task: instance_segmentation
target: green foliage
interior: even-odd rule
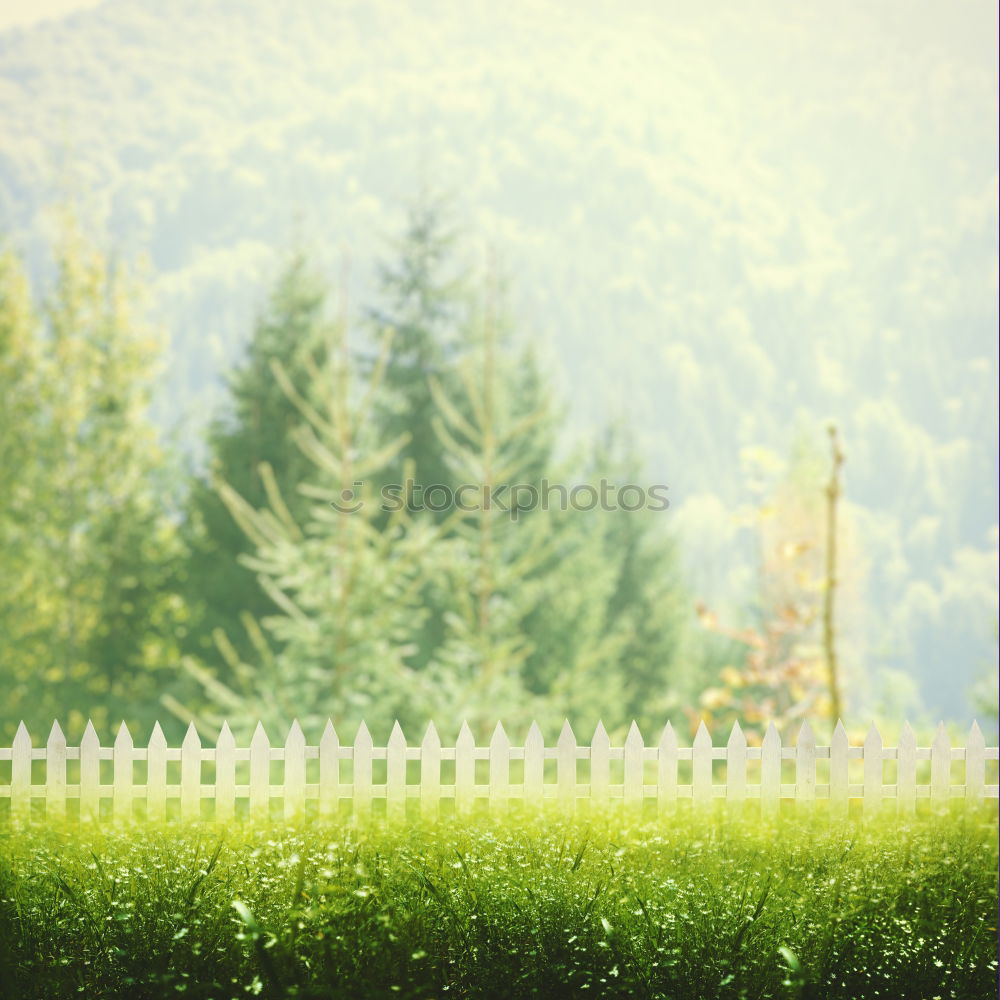
[[[213,731],[223,716],[248,730],[258,717],[282,731],[292,718],[354,726],[361,720],[386,731],[396,717],[411,730],[429,720],[466,720],[483,736],[501,717],[506,724],[561,724],[564,715],[591,725],[600,714],[613,729],[632,720],[662,725],[664,708],[677,702],[682,601],[675,552],[651,517],[639,512],[574,511],[565,504],[568,487],[581,475],[637,474],[637,463],[618,459],[614,442],[592,454],[591,467],[554,458],[562,426],[548,381],[532,351],[518,344],[494,273],[485,280],[478,298],[436,280],[433,273],[457,271],[435,207],[415,210],[395,264],[384,268],[385,285],[405,319],[388,328],[369,363],[358,364],[343,323],[331,326],[327,354],[290,371],[282,360],[291,333],[278,323],[266,344],[258,331],[253,349],[270,358],[270,378],[294,416],[280,445],[297,450],[299,464],[280,475],[265,462],[254,471],[255,492],[246,494],[223,476],[217,483],[220,501],[245,538],[234,548],[227,533],[204,535],[204,555],[225,553],[218,574],[238,560],[270,607],[254,606],[234,590],[224,595],[246,639],[239,645],[214,629],[227,669],[214,669],[210,661],[189,662],[213,702],[207,710],[190,707]],[[247,442],[246,420],[227,442]],[[554,503],[543,500],[547,481],[556,485]]]
[[[344,998],[468,996],[491,1000],[592,996],[657,1000],[748,1000],[761,997],[839,1000],[884,996],[907,1000],[936,996],[981,1000],[996,996],[995,920],[997,845],[995,817],[969,813],[962,817],[861,825],[791,819],[749,824],[721,820],[667,824],[472,822],[388,829],[314,825],[254,830],[167,829],[39,831],[5,837],[0,843],[0,995],[21,1000],[61,1000],[83,994],[97,998],[159,998],[181,994],[198,1000]]]
[[[304,518],[310,502],[297,489],[311,471],[312,463],[294,443],[294,434],[304,418],[275,377],[272,366],[279,362],[290,379],[300,384],[307,373],[316,373],[324,363],[329,336],[325,318],[327,291],[321,279],[311,271],[302,253],[294,254],[273,287],[268,304],[256,322],[245,359],[229,376],[229,412],[213,421],[208,434],[209,470],[191,484],[184,529],[190,553],[186,576],[186,595],[194,616],[185,646],[186,651],[228,677],[227,659],[217,644],[221,642],[243,660],[255,654],[255,646],[243,622],[246,614],[257,620],[278,610],[276,605],[260,586],[255,573],[241,561],[253,551],[252,543],[228,510],[216,485],[222,481],[254,508],[268,504],[268,491],[260,470],[265,463],[293,518]]]
[[[136,317],[137,291],[126,274],[112,265],[69,224],[56,251],[57,277],[36,311],[16,264],[8,257],[0,275],[0,386],[6,411],[0,443],[9,477],[0,502],[0,541],[9,581],[0,603],[0,660],[7,697],[1,717],[9,728],[21,717],[43,730],[55,715],[74,723],[89,712],[97,722],[150,717],[177,657],[175,636],[184,619],[183,605],[169,584],[181,552],[171,508],[173,483],[169,465],[146,414],[160,344]]]
[[[402,483],[407,468],[416,485],[456,485],[452,468],[447,464],[434,423],[439,413],[431,392],[433,379],[450,395],[456,391],[455,359],[468,346],[461,337],[467,327],[467,296],[463,276],[455,270],[457,235],[446,228],[445,203],[425,197],[409,209],[405,230],[390,259],[382,261],[377,270],[376,304],[367,310],[377,344],[389,333],[387,355],[379,360],[382,365],[381,390],[375,400],[373,416],[386,440],[406,439],[384,471],[384,483]]]

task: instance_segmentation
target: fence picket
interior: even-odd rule
[[[475,793],[475,743],[473,735],[467,723],[463,721],[456,743],[455,752],[455,796],[456,812],[463,816],[472,810]]]
[[[524,755],[524,792],[526,805],[533,811],[541,810],[543,804],[544,788],[544,756],[545,750],[543,737],[537,722],[533,721],[529,729],[525,740]]]
[[[116,820],[131,819],[133,808],[133,739],[124,721],[122,721],[115,739],[113,750],[113,800],[112,805],[113,815]]]
[[[353,765],[352,788],[355,819],[367,819],[371,816],[373,743],[367,725],[362,721],[359,726],[355,739],[353,750]]]
[[[908,721],[902,726],[897,745],[897,779],[896,783],[897,813],[915,813],[916,803],[916,737]]]
[[[781,741],[780,736],[773,722],[770,722],[761,745],[761,774],[760,795],[762,812],[766,814],[777,813],[780,804],[781,754]]]
[[[882,793],[883,762],[882,755],[883,744],[882,737],[873,721],[864,742],[864,763],[863,810],[866,815],[872,815],[876,813],[881,805]]]
[[[188,727],[181,745],[180,812],[182,821],[191,821],[200,818],[201,754],[201,741],[193,721]]]
[[[672,724],[668,721],[664,728],[657,749],[657,807],[661,814],[676,807],[677,795],[678,753],[677,739]]]
[[[147,747],[146,816],[150,820],[160,822],[166,819],[167,778],[167,743],[158,720],[154,725]],[[82,760],[81,762],[81,779],[82,777]]]
[[[305,813],[306,757],[306,743],[304,734],[297,719],[293,720],[286,738],[284,753],[284,780],[283,811],[285,820],[289,820],[301,817]]]
[[[387,744],[386,795],[386,813],[388,818],[396,820],[405,818],[406,798],[406,741],[399,722],[395,721]]]
[[[236,784],[236,770],[235,739],[227,722],[224,720],[217,739],[215,753],[215,820],[221,822],[229,822],[235,818]]]
[[[12,757],[10,794],[11,808],[11,819],[16,824],[26,823],[30,819],[31,796],[31,766],[32,744],[30,735],[23,721],[20,721],[12,745]]]
[[[565,813],[571,813],[575,811],[577,787],[577,752],[576,738],[568,719],[564,723],[557,744],[557,790],[560,807]]]
[[[732,729],[727,743],[726,772],[727,799],[732,803],[742,805],[746,797],[747,741],[738,721],[734,721]]]
[[[610,740],[602,722],[598,721],[591,743],[590,756],[590,809],[606,810],[609,804],[610,764]]]
[[[250,742],[249,753],[249,815],[255,822],[268,820],[270,807],[270,742],[262,723],[258,722]]]
[[[428,725],[421,746],[420,755],[420,803],[421,815],[426,819],[436,820],[439,814],[441,791],[441,740],[432,720]]]
[[[644,741],[637,724],[633,719],[626,737],[624,748],[623,798],[626,810],[635,811],[641,808],[644,797]]]
[[[950,796],[951,750],[950,741],[943,722],[938,727],[931,748],[931,777],[930,796],[932,800],[939,804],[944,803]]]
[[[328,818],[336,814],[339,808],[340,788],[340,744],[338,735],[331,720],[327,719],[319,746],[319,812],[322,817]]]
[[[692,753],[692,798],[693,804],[702,808],[710,802],[712,795],[712,740],[704,721],[700,723],[693,742]]]
[[[981,800],[984,794],[985,778],[985,743],[983,735],[977,722],[973,721],[966,743],[966,773],[965,778],[966,798],[977,800]]]
[[[385,796],[388,817],[405,818],[408,798],[417,797],[422,818],[439,818],[442,798],[453,796],[457,815],[469,814],[477,796],[487,798],[487,811],[503,813],[513,798],[522,798],[528,810],[542,809],[545,799],[554,798],[563,812],[574,813],[581,788],[594,811],[608,810],[620,794],[624,812],[640,811],[647,792],[654,793],[660,813],[675,807],[679,793],[691,798],[693,808],[704,808],[719,794],[735,805],[755,795],[765,816],[779,811],[783,797],[808,805],[828,793],[831,816],[846,816],[851,799],[858,799],[867,818],[881,812],[886,796],[896,798],[894,812],[914,813],[919,795],[940,806],[959,796],[971,802],[1000,796],[997,782],[986,783],[987,761],[997,758],[997,749],[987,747],[978,723],[971,724],[964,750],[953,752],[946,728],[939,724],[930,749],[919,750],[912,726],[904,722],[895,749],[886,749],[878,728],[872,722],[861,748],[851,749],[843,723],[838,721],[828,748],[818,748],[811,722],[804,720],[792,750],[784,750],[776,725],[769,723],[760,750],[750,750],[739,722],[733,724],[724,753],[715,749],[707,725],[700,723],[690,749],[679,749],[673,727],[667,722],[653,754],[633,720],[621,750],[613,747],[604,723],[598,722],[589,746],[580,748],[569,720],[565,720],[554,749],[547,751],[540,727],[533,721],[521,749],[514,749],[503,725],[498,721],[487,748],[477,748],[471,728],[464,722],[453,749],[443,749],[436,725],[430,721],[417,751],[409,747],[397,721],[384,749],[375,749],[367,725],[361,722],[352,748],[342,747],[331,720],[327,721],[318,747],[309,747],[298,720],[293,720],[282,749],[273,749],[262,724],[257,725],[248,749],[240,750],[227,723],[222,724],[214,750],[204,751],[196,727],[189,724],[179,749],[169,750],[161,726],[155,723],[146,748],[137,748],[125,723],[120,724],[111,748],[102,748],[93,723],[89,721],[78,748],[68,748],[58,721],[54,721],[44,750],[35,749],[26,726],[21,723],[9,749],[0,748],[0,758],[11,761],[10,785],[0,787],[0,795],[9,798],[11,823],[19,824],[31,818],[33,796],[43,798],[47,819],[66,817],[68,796],[78,795],[81,820],[100,819],[102,798],[111,798],[110,816],[117,821],[133,816],[135,799],[145,797],[147,818],[158,822],[167,819],[167,798],[178,798],[182,821],[200,819],[202,798],[212,797],[216,822],[235,819],[237,795],[248,794],[250,818],[257,823],[269,819],[272,798],[283,799],[282,817],[289,820],[308,815],[310,801],[317,801],[321,817],[337,814],[341,797],[350,798],[355,817],[371,816],[373,797]],[[678,760],[692,760],[691,783],[678,790]],[[408,759],[420,760],[419,789],[407,787]],[[373,786],[373,760],[386,759],[386,785]],[[930,785],[917,785],[917,759],[930,759]],[[353,763],[351,785],[340,784],[340,758],[350,755]],[[67,760],[80,759],[79,786],[67,785]],[[285,761],[281,784],[270,785],[271,757]],[[795,759],[795,784],[782,784],[783,758]],[[726,759],[725,784],[716,789],[713,772],[715,758]],[[45,784],[32,785],[33,759],[45,760]],[[850,759],[859,758],[864,783],[849,785]],[[319,784],[306,783],[308,758],[319,758]],[[180,785],[167,785],[168,760],[180,761]],[[965,761],[964,781],[952,786],[952,757]],[[249,760],[249,784],[236,785],[237,760]],[[748,760],[761,760],[759,785],[748,786]],[[656,786],[645,788],[646,756],[656,760]],[[147,760],[145,786],[133,782],[134,760]],[[579,786],[577,760],[590,757],[589,783]],[[511,760],[523,759],[523,783],[511,786]],[[454,784],[442,784],[442,761],[455,759]],[[476,760],[488,760],[488,785],[476,784]],[[829,785],[818,783],[817,760],[829,758]],[[611,785],[611,760],[623,760],[622,785]],[[884,759],[896,760],[896,783],[884,783]],[[101,785],[102,759],[112,761],[112,784]],[[555,783],[545,783],[546,756],[556,759]],[[214,778],[202,784],[202,761],[214,760]]]
[[[45,793],[46,801],[45,814],[47,818],[65,819],[66,815],[67,754],[65,736],[57,721],[53,721],[46,747],[46,786]]]
[[[796,741],[796,802],[801,803],[810,803],[816,799],[816,742],[814,733],[809,721],[805,720],[802,725]]]
[[[849,744],[846,730],[841,720],[838,720],[831,740],[830,757],[830,795],[831,815],[841,817],[846,816],[849,808]]]
[[[501,723],[498,721],[489,745],[489,810],[501,813],[507,809],[509,795],[509,779],[510,741]]]
[[[80,745],[80,815],[82,820],[91,821],[99,819],[100,803],[100,741],[92,722],[88,720]]]

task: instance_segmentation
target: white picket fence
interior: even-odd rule
[[[759,747],[750,747],[739,725],[734,725],[726,747],[715,747],[703,723],[689,748],[680,746],[669,722],[656,745],[647,747],[633,722],[622,747],[612,747],[604,725],[598,724],[589,746],[581,746],[567,721],[554,747],[546,747],[539,726],[531,725],[523,747],[514,747],[500,723],[487,746],[477,746],[469,727],[463,724],[454,747],[442,747],[435,724],[430,723],[419,746],[409,746],[397,722],[385,748],[375,747],[367,726],[362,722],[352,745],[343,745],[329,721],[317,746],[308,746],[300,725],[293,721],[283,747],[273,747],[260,724],[247,747],[239,748],[225,723],[213,748],[205,748],[192,724],[179,748],[169,748],[157,723],[146,748],[137,747],[123,723],[112,746],[104,748],[90,722],[78,746],[68,746],[59,724],[54,722],[45,747],[35,747],[23,722],[10,748],[0,748],[0,762],[10,761],[10,783],[0,785],[0,798],[10,798],[10,819],[17,824],[35,818],[125,819],[139,815],[154,820],[207,818],[225,822],[244,815],[255,821],[311,815],[338,817],[346,800],[354,817],[370,816],[374,799],[385,799],[385,815],[401,819],[411,798],[422,817],[438,817],[442,800],[453,800],[455,813],[467,814],[483,799],[489,812],[503,812],[513,799],[537,808],[548,802],[569,813],[583,800],[592,810],[618,801],[633,809],[652,799],[659,812],[669,812],[683,799],[698,807],[720,798],[738,805],[755,799],[763,812],[775,812],[784,798],[806,803],[828,799],[833,814],[846,815],[851,799],[860,800],[866,814],[891,801],[899,812],[914,812],[918,798],[940,804],[957,798],[973,801],[998,798],[998,784],[986,782],[987,762],[999,759],[997,747],[987,748],[978,724],[973,723],[964,748],[953,748],[942,724],[929,748],[919,748],[910,725],[904,725],[896,748],[887,748],[873,724],[862,746],[851,746],[843,725],[838,723],[829,746],[817,746],[811,725],[804,722],[794,746],[784,747],[773,723]],[[44,782],[32,782],[35,761],[44,761]],[[272,783],[271,763],[283,761],[282,781]],[[147,764],[144,783],[133,781],[136,762]],[[78,761],[78,781],[67,782],[68,762]],[[374,781],[373,762],[385,760],[384,779]],[[101,761],[111,761],[111,784],[102,782]],[[885,762],[895,762],[894,782],[884,782]],[[578,762],[589,762],[588,781],[579,782]],[[518,782],[511,781],[511,762],[522,761]],[[477,761],[485,761],[486,782],[477,782]],[[408,781],[407,763],[419,763],[415,781]],[[546,761],[554,761],[554,781],[546,780]],[[167,781],[170,763],[179,762],[174,779]],[[349,781],[341,772],[343,761],[351,761]],[[207,799],[215,803],[207,817],[201,803]],[[206,763],[213,768],[212,781],[204,782]],[[442,781],[445,761],[454,779]],[[955,782],[954,765],[959,764],[962,781]],[[179,808],[168,809],[168,800],[179,800]],[[75,798],[80,811],[66,809]],[[311,768],[318,780],[306,781]],[[237,783],[238,768],[247,780]]]

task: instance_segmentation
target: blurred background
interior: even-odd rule
[[[173,740],[192,718],[211,741],[224,717],[243,736],[260,717],[277,740],[296,716],[315,740],[328,716],[346,741],[364,717],[378,743],[397,717],[414,741],[432,717],[449,741],[464,718],[483,736],[500,717],[516,743],[532,718],[553,738],[565,716],[586,736],[600,717],[619,738],[633,717],[652,741],[668,718],[688,734],[703,718],[721,738],[736,718],[754,735],[769,718],[793,735],[804,716],[828,727],[838,713],[852,730],[947,721],[963,734],[974,716],[996,736],[998,596],[997,459],[997,10],[988,2],[803,4],[559,3],[121,0],[3,3],[0,27],[0,733],[8,741],[22,717],[39,742],[57,717],[73,740],[91,717],[106,740],[122,718],[144,740],[157,717]],[[616,511],[380,510],[378,489],[410,479],[419,484],[665,484],[669,510]],[[363,509],[347,515],[330,506],[357,483]]]

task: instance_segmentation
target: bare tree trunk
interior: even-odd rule
[[[831,712],[834,723],[841,718],[841,705],[834,625],[835,597],[837,582],[837,506],[841,491],[840,474],[844,456],[840,448],[836,425],[830,424],[828,428],[832,454],[832,465],[830,478],[825,491],[827,500],[827,533],[823,620],[823,644],[831,706]]]

